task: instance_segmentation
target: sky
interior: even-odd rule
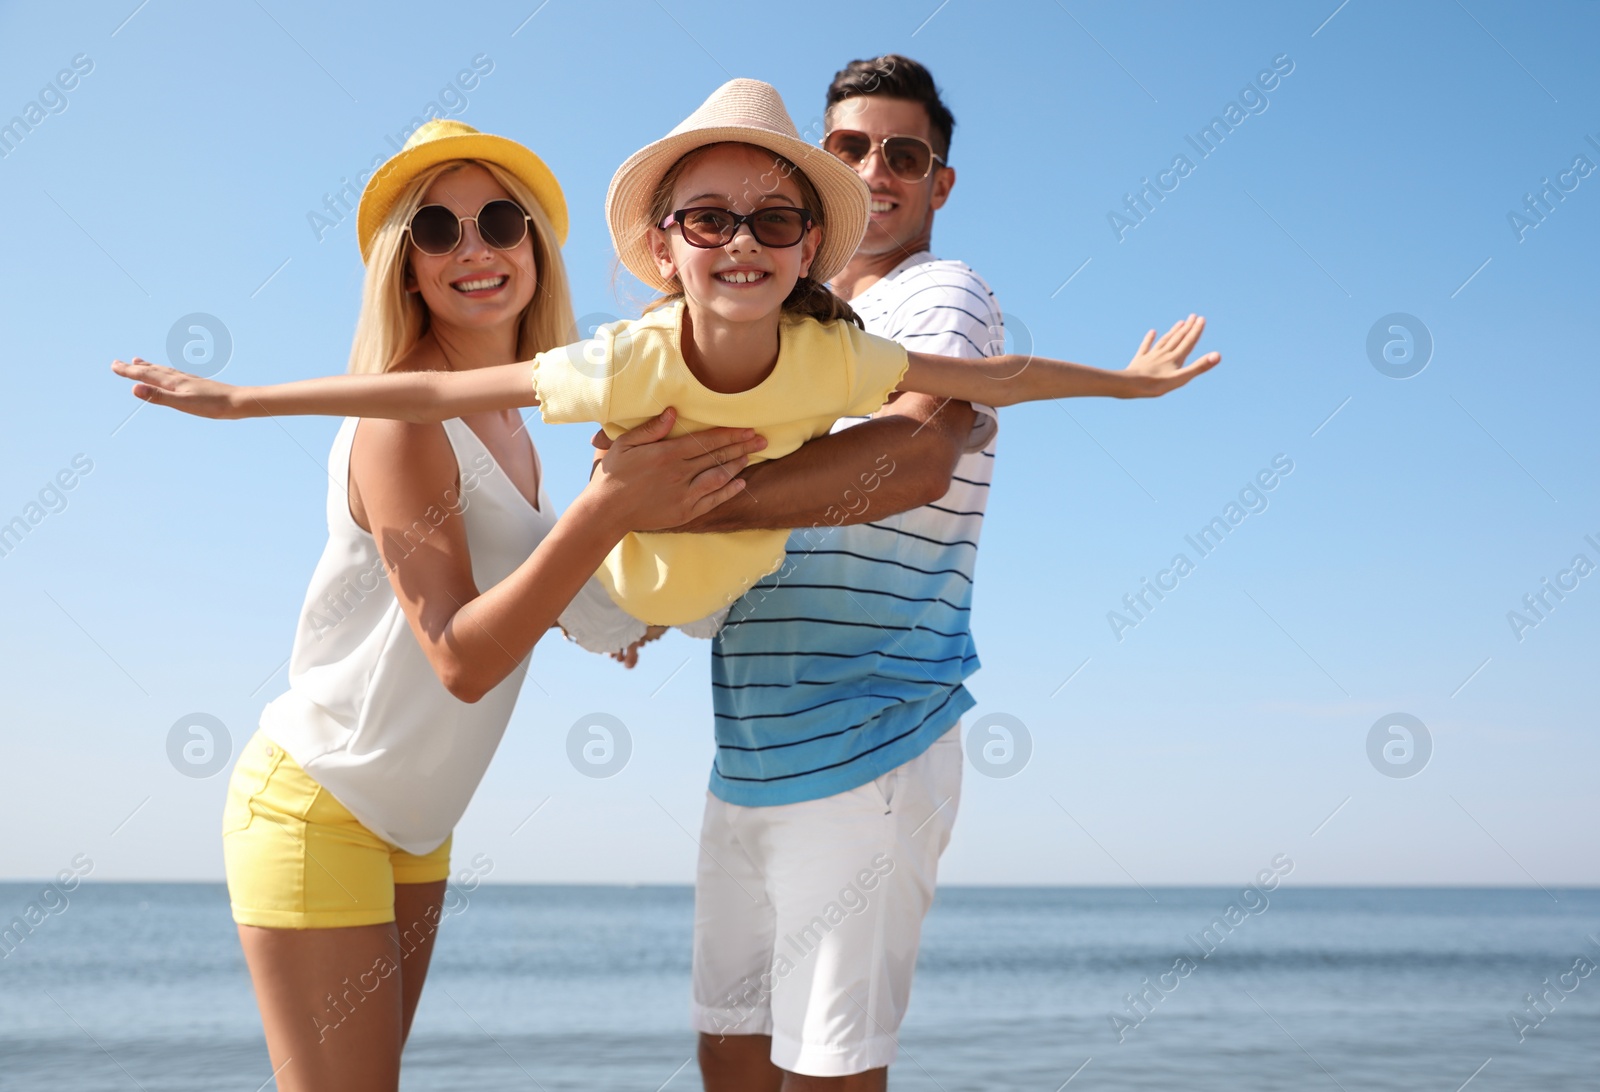
[[[322,547],[331,419],[202,422],[134,402],[108,362],[138,354],[253,384],[344,370],[363,271],[339,190],[392,151],[414,116],[435,110],[530,145],[555,171],[573,214],[566,256],[579,315],[631,316],[640,297],[615,270],[602,203],[613,170],[733,76],[770,80],[814,138],[829,78],[850,59],[902,51],[932,69],[956,118],[953,197],[935,221],[934,251],[970,263],[998,294],[1013,347],[1120,369],[1147,330],[1199,311],[1221,366],[1159,401],[1072,400],[1004,409],[972,623],[980,652],[960,814],[940,879],[965,884],[1243,884],[1282,852],[1303,884],[1593,885],[1600,880],[1596,649],[1600,640],[1600,525],[1593,423],[1600,200],[1600,5],[1346,0],[1217,6],[1092,3],[816,3],[779,17],[735,3],[641,2],[357,8],[282,0],[212,5],[117,2],[0,7],[0,117],[32,122],[0,132],[0,323],[11,347],[0,441],[0,523],[24,520],[0,557],[5,761],[0,766],[0,879],[48,878],[85,854],[97,879],[221,880],[220,817],[230,761],[278,692],[305,586]],[[553,641],[539,647],[504,743],[456,834],[455,859],[489,881],[691,883],[712,744],[707,644],[676,635],[648,648],[634,672]],[[558,505],[583,486],[590,430],[539,424],[530,427]],[[568,758],[600,716],[629,747],[614,771]],[[1217,517],[1228,529],[1205,550],[1190,541]]]

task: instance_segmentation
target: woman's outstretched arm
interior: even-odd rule
[[[206,418],[223,419],[300,415],[346,416],[389,419],[414,423],[433,423],[474,413],[538,405],[533,386],[534,361],[461,371],[406,371],[375,374],[329,376],[262,386],[237,386],[196,376],[134,357],[132,362],[114,361],[112,371],[136,382],[131,393],[142,400]]]
[[[1099,396],[1134,398],[1158,396],[1183,385],[1219,364],[1222,354],[1213,351],[1185,367],[1185,361],[1204,331],[1205,318],[1190,314],[1157,340],[1155,329],[1148,332],[1128,368],[1118,371],[1028,355],[1008,354],[984,358],[962,359],[913,352],[898,389],[998,406],[1075,396]]]

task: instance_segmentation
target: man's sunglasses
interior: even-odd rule
[[[927,142],[914,136],[894,135],[875,140],[867,134],[856,130],[840,129],[829,132],[822,142],[823,148],[851,167],[858,170],[876,148],[879,152],[886,167],[895,177],[907,182],[921,181],[928,176],[934,162],[944,165],[945,160],[934,153]]]
[[[460,243],[463,231],[462,224],[469,221],[475,223],[480,237],[490,247],[500,250],[510,250],[520,245],[528,235],[531,218],[521,206],[509,199],[495,199],[484,204],[475,217],[461,217],[446,206],[433,204],[420,207],[412,217],[407,228],[418,250],[433,257],[452,253]]]
[[[748,225],[751,233],[760,245],[779,249],[791,247],[801,242],[813,221],[811,213],[801,207],[769,206],[741,215],[721,207],[692,207],[675,211],[659,225],[665,231],[676,223],[685,242],[697,248],[708,249],[726,246],[733,240],[741,225]]]

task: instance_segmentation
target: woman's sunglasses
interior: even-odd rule
[[[828,133],[822,143],[824,149],[851,167],[858,169],[868,158],[874,149],[879,150],[885,165],[894,176],[906,182],[917,182],[927,177],[935,161],[943,165],[945,160],[933,152],[929,144],[917,137],[898,135],[884,137],[876,141],[867,134],[856,130],[840,129]]]
[[[531,218],[520,205],[508,199],[497,199],[486,202],[475,217],[462,217],[443,205],[433,204],[420,207],[412,217],[407,228],[416,247],[425,254],[438,257],[453,252],[460,243],[463,231],[462,224],[469,221],[475,223],[480,237],[490,247],[500,250],[510,250],[520,245],[528,235]]]
[[[675,211],[658,226],[667,231],[676,222],[686,243],[694,247],[708,249],[726,246],[733,240],[740,226],[747,224],[756,241],[761,245],[778,249],[791,247],[801,242],[813,220],[811,213],[801,207],[770,206],[742,215],[721,207],[692,207]]]

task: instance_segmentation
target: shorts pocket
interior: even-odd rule
[[[222,831],[224,835],[245,829],[249,826],[253,816],[253,802],[264,790],[283,757],[283,752],[258,730],[251,738],[241,753],[230,776],[223,817]]]
[[[877,778],[873,783],[885,810],[885,814],[892,813],[901,767],[896,767]]]

